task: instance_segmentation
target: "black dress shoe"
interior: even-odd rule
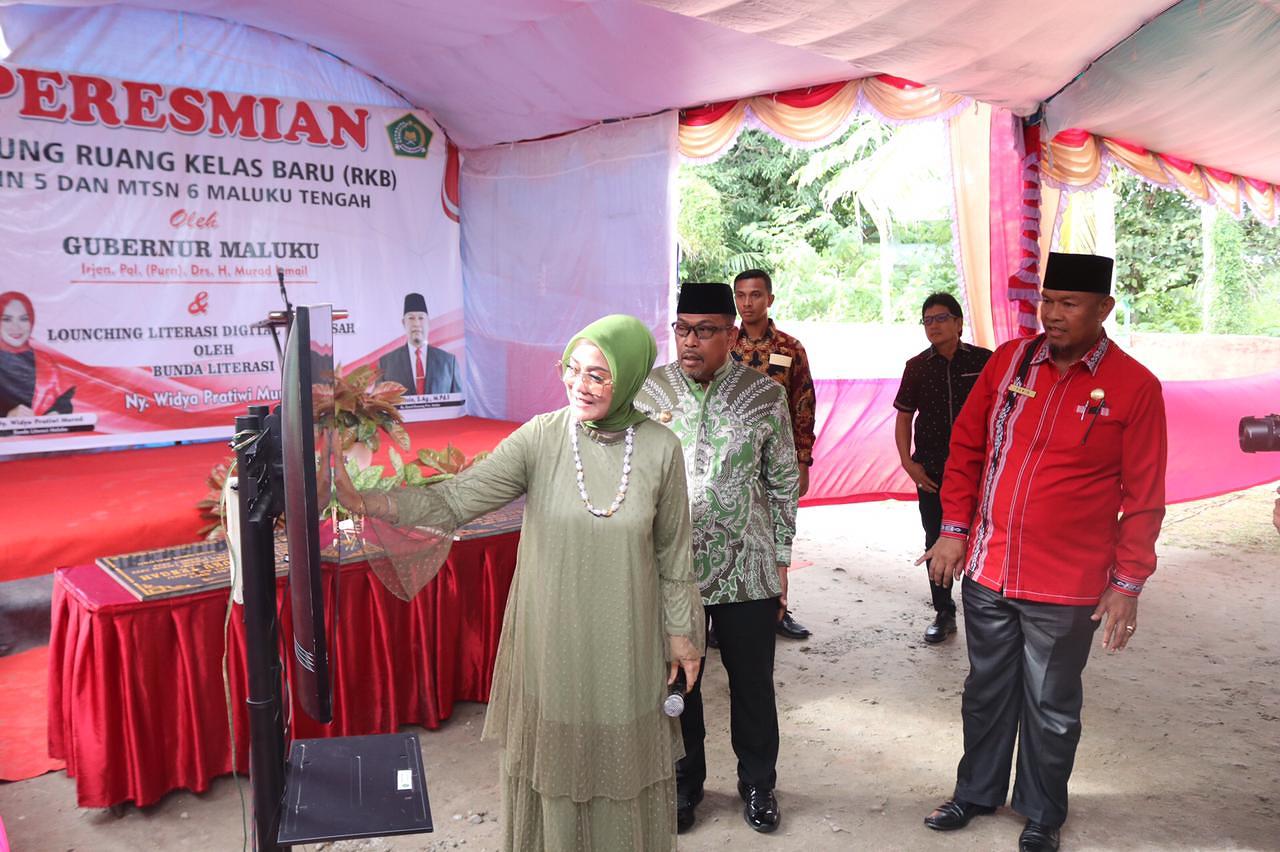
[[[1057,852],[1060,840],[1059,828],[1045,825],[1028,820],[1019,838],[1019,852]]]
[[[739,796],[744,800],[744,819],[753,830],[763,833],[769,833],[776,830],[780,822],[780,810],[773,790],[746,784],[740,781],[738,785]]]
[[[931,829],[942,831],[956,830],[965,827],[974,816],[990,814],[997,809],[991,806],[980,805],[953,798],[944,803],[924,819],[924,824]]]
[[[950,635],[956,633],[957,629],[956,618],[954,611],[945,611],[937,614],[935,620],[926,630],[924,636],[925,643],[936,644],[943,642]]]
[[[706,645],[708,648],[719,649],[719,644],[718,639],[716,635],[714,625],[708,627],[706,633]]]
[[[776,630],[777,634],[786,638],[795,639],[803,639],[807,638],[811,635],[811,631],[796,621],[788,609],[782,618],[777,624]]]
[[[699,789],[688,795],[677,790],[677,833],[685,833],[695,824],[695,807],[703,798],[703,790]]]

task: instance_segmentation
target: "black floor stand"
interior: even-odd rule
[[[282,510],[283,495],[278,448],[278,421],[265,406],[254,406],[247,416],[236,417],[236,450],[240,539],[239,555],[243,584],[248,710],[250,735],[250,777],[252,792],[254,848],[260,852],[273,852],[281,848],[276,841],[284,783],[284,726],[277,624],[273,533],[275,523]]]
[[[406,733],[293,741],[286,764],[281,667],[277,626],[274,526],[284,507],[278,416],[264,406],[252,406],[246,416],[237,417],[235,445],[238,474],[239,555],[243,584],[245,633],[254,847],[257,852],[273,852],[294,844],[427,832],[433,830],[418,736]]]

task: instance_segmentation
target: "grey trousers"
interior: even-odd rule
[[[1034,822],[1059,827],[1067,817],[1067,788],[1081,731],[1082,675],[1098,623],[1090,619],[1095,606],[1069,606],[1010,599],[966,578],[962,591],[970,672],[965,682],[962,703],[964,754],[957,771],[955,798],[996,808],[1003,805],[1007,796],[1015,738],[1018,742],[1018,761],[1012,808]]]

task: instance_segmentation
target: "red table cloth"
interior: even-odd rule
[[[228,663],[238,771],[247,774],[248,724],[244,703],[244,649],[240,607],[233,607],[229,643],[223,640],[229,589],[148,602],[139,602],[94,564],[58,570],[55,579],[49,659],[48,734],[50,755],[65,760],[68,775],[76,779],[79,806],[106,807],[129,800],[142,807],[176,789],[207,790],[212,779],[233,770],[222,671],[223,648],[229,646]],[[334,694],[334,722],[320,726],[294,705],[291,734],[295,737],[339,736],[392,732],[409,723],[436,729],[458,700],[487,701],[505,602],[514,572],[519,532],[457,542],[440,574],[408,604],[388,593],[364,563],[326,567],[324,588]],[[281,648],[292,647],[283,580],[278,587]],[[291,677],[294,658],[281,652]]]
[[[199,541],[198,530],[206,525],[196,505],[208,492],[207,479],[213,466],[234,455],[225,441],[207,443],[0,460],[0,518],[4,518],[5,546],[0,552],[0,581],[48,574],[58,568],[86,563],[100,556],[148,550]],[[428,448],[442,450],[451,443],[468,457],[492,449],[520,425],[513,422],[466,417],[455,419],[406,424],[414,451]],[[375,463],[388,464],[387,449],[392,442],[384,437]]]

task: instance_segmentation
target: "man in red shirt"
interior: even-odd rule
[[[1025,852],[1056,850],[1067,813],[1067,787],[1081,730],[1082,675],[1095,629],[1105,621],[1102,645],[1120,652],[1137,631],[1138,594],[1156,566],[1155,543],[1163,517],[1167,441],[1163,400],[1159,380],[1107,337],[1102,325],[1115,303],[1110,294],[1111,258],[1053,253],[1046,267],[1040,312],[1045,334],[1004,344],[992,355],[954,426],[942,490],[942,538],[927,552],[934,581],[947,586],[960,573],[970,666],[962,701],[964,747],[953,798],[928,815],[924,823],[937,831],[963,828],[974,815],[990,813],[1005,803],[1015,739],[1020,751],[1011,807],[1028,819],[1018,845]]]

